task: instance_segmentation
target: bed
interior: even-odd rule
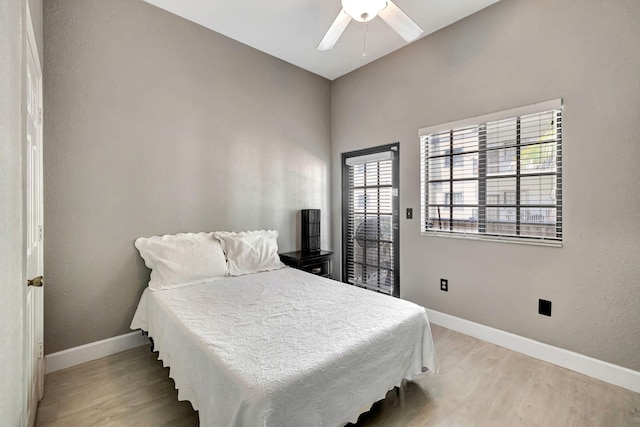
[[[229,256],[233,255],[233,249],[225,245],[226,274],[175,287],[144,289],[130,328],[146,331],[153,340],[155,349],[175,382],[180,400],[189,400],[198,412],[201,426],[338,426],[353,422],[375,402],[384,398],[388,390],[426,370],[435,371],[434,348],[425,309],[415,304],[282,266],[248,274],[229,276]],[[193,251],[189,251],[191,262],[197,264]],[[158,266],[147,262],[152,270],[152,277]]]

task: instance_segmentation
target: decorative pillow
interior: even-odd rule
[[[173,235],[155,236],[147,238],[139,238],[135,241],[135,245],[148,268],[152,269],[149,286],[153,290],[161,290],[203,283],[212,279],[225,277],[227,268],[225,257],[219,241],[210,233],[200,232],[202,233],[182,233]]]
[[[219,240],[226,255],[229,275],[235,276],[279,269],[286,266],[280,261],[278,253],[277,239],[279,232],[274,230],[262,230],[260,231],[255,231],[235,233],[231,232],[215,232],[214,235]]]

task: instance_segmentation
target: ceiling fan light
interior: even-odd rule
[[[387,0],[342,0],[342,5],[345,12],[358,22],[368,22],[377,16],[387,5]]]

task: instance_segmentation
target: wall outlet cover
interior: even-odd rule
[[[539,300],[539,311],[538,309],[539,314],[547,316],[551,316],[551,309],[552,305],[551,301],[540,299]]]
[[[448,279],[440,279],[440,289],[443,291],[448,292]]]

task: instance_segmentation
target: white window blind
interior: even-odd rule
[[[351,157],[346,158],[345,163],[346,165],[351,166],[369,163],[381,162],[387,160],[391,160],[393,157],[393,151],[382,151],[384,152],[379,152],[357,156]]]
[[[559,245],[562,241],[562,111],[560,99],[420,130],[421,148],[421,230],[423,235],[440,235]]]

